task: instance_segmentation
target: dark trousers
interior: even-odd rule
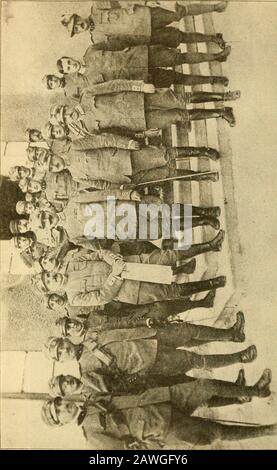
[[[148,374],[169,376],[182,374],[194,368],[212,368],[223,367],[240,361],[240,353],[211,355],[200,355],[190,351],[176,348],[184,346],[191,346],[195,341],[203,343],[214,341],[232,341],[232,329],[221,329],[200,325],[196,325],[188,323],[181,324],[172,324],[162,328],[157,328],[156,338],[158,342],[157,354],[155,364],[148,372]]]

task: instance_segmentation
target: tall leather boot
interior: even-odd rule
[[[220,217],[221,213],[221,211],[220,207],[216,206],[212,207],[206,207],[192,206],[192,214],[193,216],[208,217],[212,217],[216,218]]]
[[[189,282],[182,284],[178,284],[177,287],[180,292],[180,294],[182,297],[186,296],[190,296],[197,293],[207,291],[212,289],[223,288],[226,284],[226,277],[224,276],[219,276],[217,277],[212,279],[206,280],[201,281]]]
[[[220,12],[218,13],[225,11],[228,2],[227,1],[224,1],[213,4],[209,4],[205,2],[198,3],[194,3],[190,5],[183,6],[177,3],[176,6],[176,12],[180,15],[180,19],[185,16],[195,16],[213,12]]]
[[[224,91],[223,93],[217,92],[207,92],[203,91],[188,93],[186,95],[187,98],[189,103],[195,103],[214,102],[229,101],[239,99],[241,94],[239,90],[237,90],[232,92],[230,91],[225,93]]]
[[[257,355],[257,350],[254,345],[242,351],[236,353],[228,354],[197,355],[194,362],[193,367],[198,368],[205,368],[209,369],[223,367],[238,363],[248,363],[252,362],[256,359]],[[222,390],[222,396],[224,396]]]
[[[173,149],[173,150],[176,155],[176,159],[178,159],[178,161],[182,161],[182,158],[194,158],[207,157],[215,161],[219,159],[221,157],[220,156],[219,152],[215,149],[208,147],[200,147],[187,146],[183,147],[177,147]]]
[[[179,262],[180,261],[194,257],[201,254],[212,251],[221,251],[223,242],[224,241],[225,233],[223,230],[220,230],[214,239],[213,239],[209,242],[202,243],[190,245],[192,246],[186,250],[180,250],[176,251],[176,256]]]
[[[236,123],[233,111],[234,110],[230,107],[223,107],[225,108],[205,109],[193,109],[187,110],[189,116],[189,120],[191,121],[198,120],[204,120],[214,118],[220,118],[220,117],[227,121],[230,126],[230,127],[234,127]]]
[[[192,220],[192,228],[198,227],[201,226],[209,226],[215,229],[215,230],[219,230],[220,228],[220,222],[218,219],[210,217],[193,217]]]

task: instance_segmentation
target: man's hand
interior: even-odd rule
[[[139,443],[136,439],[131,436],[125,436],[123,439],[124,445],[124,447],[127,451],[127,449],[134,450],[139,450],[140,448]]]
[[[120,276],[124,270],[125,268],[125,263],[122,259],[118,259],[113,263],[112,268],[112,274],[115,276]]]
[[[133,201],[140,202],[141,200],[141,195],[138,193],[140,192],[134,191],[131,194],[131,200]]]
[[[154,319],[147,318],[146,320],[146,324],[149,328],[158,327],[164,326],[168,324],[168,323],[165,319],[165,321]]]
[[[140,149],[140,145],[139,142],[138,142],[134,140],[130,140],[128,144],[128,149],[131,150],[138,150]]]
[[[144,84],[142,88],[142,92],[148,94],[156,93],[155,92],[155,86],[152,84]]]
[[[153,8],[158,7],[162,6],[161,5],[160,1],[156,1],[150,0],[148,1],[146,1],[146,6]]]
[[[135,189],[135,185],[131,183],[124,183],[126,184],[122,184],[120,187],[121,190],[131,190]]]

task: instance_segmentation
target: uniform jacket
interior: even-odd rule
[[[157,447],[160,447],[158,443],[163,442],[170,426],[171,412],[171,408],[170,404],[164,403],[141,406],[124,410],[120,410],[108,413],[104,416],[100,414],[98,410],[93,405],[88,407],[82,426],[84,434],[90,448],[95,449],[108,449],[112,450],[124,448],[124,438],[130,436],[139,442],[144,441],[156,442]]]
[[[64,75],[64,93],[66,97],[74,102],[79,102],[80,100],[81,94],[84,88],[88,87],[88,81],[85,75],[75,72],[71,74]]]
[[[105,250],[101,252],[89,253],[85,250],[81,250],[74,254],[71,258],[66,269],[67,281],[65,288],[69,304],[75,306],[90,306],[103,305],[110,302],[115,299],[124,302],[136,304],[137,302],[140,282],[136,281],[123,280],[113,275],[111,265],[114,259],[114,254]]]
[[[84,74],[90,86],[97,83],[101,83],[116,79],[142,80],[146,82],[148,81],[148,46],[140,46],[127,48],[122,51],[113,51],[97,50],[94,46],[90,46],[87,50],[83,58],[86,69]]]
[[[124,373],[130,374],[143,373],[153,367],[156,359],[157,351],[157,340],[153,337],[151,332],[146,332],[144,328],[129,329],[126,335],[124,330],[112,330],[109,332],[102,332],[98,333],[97,338],[87,339],[83,342],[84,347],[79,361],[81,374],[95,372],[114,377],[113,376]],[[99,357],[99,350],[101,353]]]
[[[151,34],[151,13],[150,8],[143,6],[133,5],[126,8],[107,9],[101,8],[101,2],[96,5],[92,6],[90,18],[93,24],[91,28],[91,39],[93,44],[102,43],[113,42],[113,39],[123,39],[130,40],[133,45],[138,44],[144,44],[150,42]]]
[[[58,212],[62,211],[66,206],[69,199],[78,193],[79,183],[73,179],[71,174],[68,170],[64,170],[58,173],[47,173],[44,179],[46,184],[46,188],[44,192],[46,199],[52,204],[53,204],[57,211]]]
[[[144,93],[142,92],[143,82],[138,80],[137,81],[127,80],[114,80],[107,82],[98,84],[91,86],[86,90],[84,90],[81,100],[80,117],[89,132],[116,127],[125,128],[135,131],[146,130],[144,98]],[[111,108],[113,111],[111,114]]]
[[[75,140],[71,145],[67,153],[63,155],[66,165],[75,180],[80,181],[88,179],[93,180],[104,180],[119,183],[130,182],[128,175],[132,175],[131,152],[129,150],[118,148],[102,148],[80,149],[80,146],[75,144]],[[100,188],[95,181],[94,187],[98,189],[103,189],[103,186]],[[89,139],[94,140],[88,136],[87,140]]]
[[[126,235],[130,234],[130,230],[133,230],[132,235],[136,237],[137,231],[137,203],[130,200],[131,191],[118,189],[111,192],[110,190],[99,190],[80,194],[69,201],[63,212],[59,213],[59,221],[58,225],[63,227],[71,241],[82,237],[93,238],[105,238],[116,239],[117,235],[113,230],[124,219],[126,210],[128,210],[133,221],[134,226],[128,228]],[[116,199],[111,203],[115,206],[115,211],[114,225],[109,212],[110,210],[107,200],[108,197],[112,198],[112,196]],[[97,223],[97,233],[95,230],[94,224]],[[96,212],[99,206],[99,213]]]

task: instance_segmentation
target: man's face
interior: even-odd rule
[[[53,155],[50,157],[49,166],[49,171],[54,173],[62,171],[65,167],[65,163],[63,158],[55,155]]]
[[[85,18],[79,17],[79,18],[75,20],[75,24],[73,29],[74,33],[75,34],[79,34],[88,30],[89,28],[89,20]]]
[[[42,212],[38,212],[37,217],[38,218],[40,223],[40,227],[47,230],[52,228],[55,227],[58,222],[58,216],[53,214],[48,213],[50,212],[40,211]]]
[[[54,271],[57,268],[58,262],[56,258],[43,257],[41,261],[41,265],[44,270],[50,272]]]
[[[48,302],[48,306],[49,304],[50,309],[55,310],[59,308],[60,307],[64,306],[65,301],[64,301],[63,297],[56,294],[52,294],[49,299]]]
[[[30,132],[30,136],[29,137],[31,142],[35,142],[42,141],[43,139],[42,135],[40,131],[36,129],[32,129]]]
[[[60,343],[57,349],[57,357],[59,362],[64,362],[74,360],[76,359],[77,349],[76,347],[71,341],[66,338],[60,340]]]
[[[36,163],[35,167],[40,171],[47,171],[48,169],[49,151],[46,149],[41,147],[37,147],[35,150],[35,159]]]
[[[36,193],[42,191],[42,187],[40,182],[35,180],[33,180],[31,179],[28,184],[28,188],[27,188],[29,193]]]
[[[78,407],[74,402],[61,399],[55,401],[55,407],[57,415],[58,418],[60,423],[64,425],[71,423],[77,416],[79,412],[79,408]]]
[[[64,74],[68,74],[76,72],[78,72],[80,68],[80,63],[79,61],[72,58],[68,58],[64,57],[65,58],[61,58],[62,69],[63,69]]]
[[[61,83],[61,82],[60,78],[54,75],[52,75],[47,79],[48,87],[51,89],[56,89],[60,87]]]
[[[52,131],[51,133],[53,138],[56,139],[62,139],[66,137],[66,133],[64,127],[60,125],[53,125],[52,127]]]
[[[71,337],[78,336],[79,336],[79,333],[82,332],[83,328],[83,324],[80,321],[72,319],[68,319],[66,323],[66,332],[68,336],[73,336]]]
[[[46,272],[42,274],[43,278],[43,282],[45,286],[50,292],[53,291],[58,291],[62,288],[64,280],[64,278],[62,274],[60,273],[56,273]]]
[[[19,219],[18,224],[18,229],[19,233],[26,233],[29,229],[29,221],[26,219]]]
[[[29,238],[21,236],[22,237],[18,237],[18,249],[21,251],[23,251],[30,247],[32,243],[32,240]]]
[[[29,215],[35,210],[35,206],[34,203],[30,202],[27,202],[26,200],[25,205],[25,212],[28,216]]]
[[[17,169],[17,175],[19,180],[23,179],[31,175],[31,169],[27,167],[23,166],[18,166]]]
[[[62,375],[60,378],[60,385],[62,392],[64,396],[70,396],[75,393],[77,393],[81,383],[80,380],[73,376],[69,375]]]
[[[36,153],[36,147],[29,147],[28,149],[27,158],[32,162],[36,162],[37,158]]]

